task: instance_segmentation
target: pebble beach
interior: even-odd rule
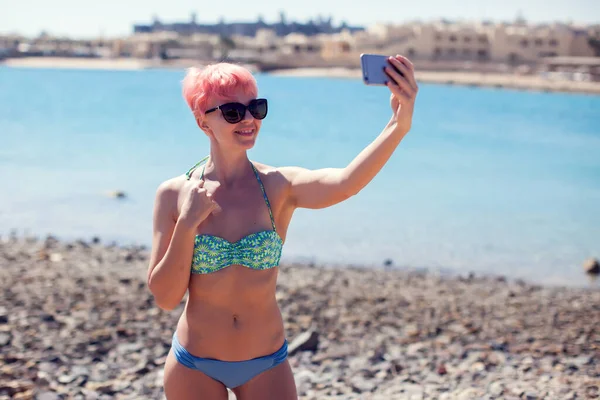
[[[300,399],[590,399],[600,396],[600,291],[592,288],[546,287],[504,277],[442,276],[430,272],[392,269],[332,268],[315,265],[282,265],[279,274],[277,297],[284,317],[292,366]],[[63,242],[53,238],[12,237],[0,238],[0,280],[3,286],[0,307],[0,399],[163,399],[162,368],[170,346],[171,337],[184,303],[170,313],[157,308],[145,283],[149,250],[143,247],[121,247],[115,244],[103,244],[99,238],[88,241]]]

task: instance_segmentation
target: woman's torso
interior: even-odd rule
[[[236,264],[208,273],[192,273],[190,278],[187,303],[177,326],[179,340],[190,353],[199,357],[236,361],[249,359],[273,353],[278,350],[283,342],[285,335],[282,317],[275,297],[278,267],[259,270]],[[214,192],[214,199],[224,211],[216,215],[210,215],[198,228],[197,234],[215,236],[232,243],[257,232],[272,231],[274,222],[276,235],[283,243],[291,217],[292,210],[286,203],[287,180],[274,169],[260,164],[254,164],[259,175],[259,180],[249,174],[240,186],[228,188],[221,186]],[[218,184],[205,175],[205,189],[212,191]],[[201,179],[202,167],[191,172],[190,180]],[[268,197],[266,202],[259,181],[261,182]],[[272,209],[273,221],[270,216],[268,205]]]

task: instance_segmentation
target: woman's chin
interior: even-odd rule
[[[255,144],[255,140],[246,140],[244,141],[240,141],[239,144],[240,147],[246,150],[252,149],[253,148]]]
[[[243,137],[245,136],[238,135],[237,142],[243,147],[247,149],[254,147],[256,140],[257,136],[255,135],[249,136]]]

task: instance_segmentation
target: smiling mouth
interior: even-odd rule
[[[255,129],[253,128],[247,128],[249,129],[237,130],[234,132],[239,135],[248,137],[253,135],[255,131]]]

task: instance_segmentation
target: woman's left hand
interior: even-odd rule
[[[393,114],[391,122],[395,131],[399,131],[401,134],[405,134],[409,131],[411,127],[414,105],[418,90],[418,86],[414,74],[414,67],[408,58],[397,54],[396,57],[390,57],[388,60],[389,65],[385,67],[385,72],[391,78],[385,85],[390,89],[391,93],[390,102]]]

